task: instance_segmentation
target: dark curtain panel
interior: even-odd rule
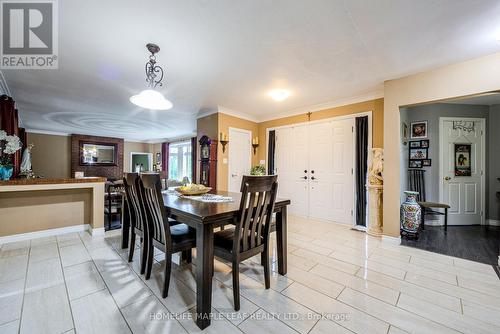
[[[276,145],[275,134],[275,130],[269,131],[268,155],[268,174],[270,175],[274,174],[275,166],[275,155]]]
[[[169,176],[168,171],[169,151],[169,143],[166,142],[162,144],[162,168],[165,173],[165,178],[167,178],[167,180]]]
[[[15,107],[15,101],[10,97],[6,95],[2,95],[0,98],[0,129],[5,131],[9,135],[15,135],[19,137],[19,126],[18,111]],[[14,164],[13,178],[17,177],[19,173],[20,169],[21,157],[21,149],[14,154],[13,159],[13,166]],[[21,140],[24,138],[20,138]]]
[[[197,167],[197,137],[192,137],[191,140],[192,161],[192,172],[191,181],[192,183],[196,183]]]
[[[364,116],[355,118],[356,134],[356,169],[355,167],[356,175],[356,224],[359,225],[366,226],[366,208],[367,204],[366,199],[366,186],[367,168],[368,146],[368,116]]]

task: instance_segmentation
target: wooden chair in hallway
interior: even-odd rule
[[[238,311],[240,307],[239,282],[239,263],[261,253],[261,260],[264,268],[265,284],[266,289],[269,289],[270,285],[269,250],[269,239],[272,215],[276,198],[277,190],[277,175],[272,176],[244,176],[242,181],[241,192],[242,193],[238,218],[235,224],[235,228],[227,229],[214,233],[214,253],[215,255],[232,263],[234,309]]]
[[[430,202],[426,201],[425,183],[424,176],[425,170],[409,169],[408,172],[408,189],[411,191],[415,191],[419,193],[417,197],[417,202],[422,209],[421,218],[421,229],[425,229],[425,214],[440,215],[444,215],[445,221],[444,230],[447,231],[448,215],[448,209],[451,207],[447,204],[443,203]],[[443,209],[444,212],[437,211],[433,209]]]
[[[129,212],[131,232],[129,247],[129,257],[128,261],[132,263],[135,247],[136,235],[139,235],[141,242],[141,258],[140,273],[143,274],[145,273],[149,244],[148,243],[148,234],[147,227],[145,224],[145,220],[140,206],[139,189],[139,183],[140,179],[138,173],[125,173],[124,176],[123,181]]]
[[[162,294],[163,298],[167,297],[168,293],[172,262],[172,254],[179,252],[187,253],[191,254],[191,250],[196,247],[196,237],[195,230],[184,224],[171,225],[165,208],[161,191],[161,182],[159,174],[142,174],[139,183],[141,208],[146,219],[149,232],[149,245],[146,269],[146,279],[150,278],[151,274],[155,247],[165,253],[165,273],[163,290]],[[187,260],[191,263],[191,256],[187,256]]]

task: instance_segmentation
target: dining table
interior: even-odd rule
[[[196,313],[194,317],[197,325],[201,330],[211,325],[212,284],[214,253],[213,237],[215,228],[223,228],[227,225],[234,225],[238,216],[240,205],[241,193],[222,191],[212,191],[213,194],[231,198],[231,201],[223,202],[208,202],[192,199],[187,196],[183,196],[171,191],[162,192],[165,209],[169,217],[180,223],[184,223],[196,230],[196,255],[195,262],[196,296]],[[271,232],[276,234],[278,273],[285,276],[287,272],[287,208],[290,203],[288,199],[277,198],[274,206],[275,220],[271,227]],[[127,249],[129,236],[130,223],[126,217],[122,222],[122,247]]]

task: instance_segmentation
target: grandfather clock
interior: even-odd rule
[[[217,162],[217,147],[218,141],[209,138],[205,135],[200,138],[199,142],[200,146],[200,183],[215,190],[216,188]]]

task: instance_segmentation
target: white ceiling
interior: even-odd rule
[[[500,51],[500,43],[495,35],[500,33],[500,2],[496,0],[306,0],[184,0],[180,1],[166,0],[87,0],[83,1],[59,1],[60,17],[59,70],[5,70],[4,75],[16,101],[26,128],[60,132],[115,136],[139,140],[156,140],[187,135],[195,131],[196,117],[199,111],[223,106],[259,120],[317,104],[346,99],[359,95],[370,96],[382,90],[383,81]],[[167,111],[142,110],[129,103],[128,98],[144,88],[144,65],[148,55],[144,45],[153,41],[162,47],[157,59],[167,72],[162,92],[174,103],[174,109]],[[286,88],[294,93],[288,100],[278,103],[267,97],[267,91],[273,88]]]

